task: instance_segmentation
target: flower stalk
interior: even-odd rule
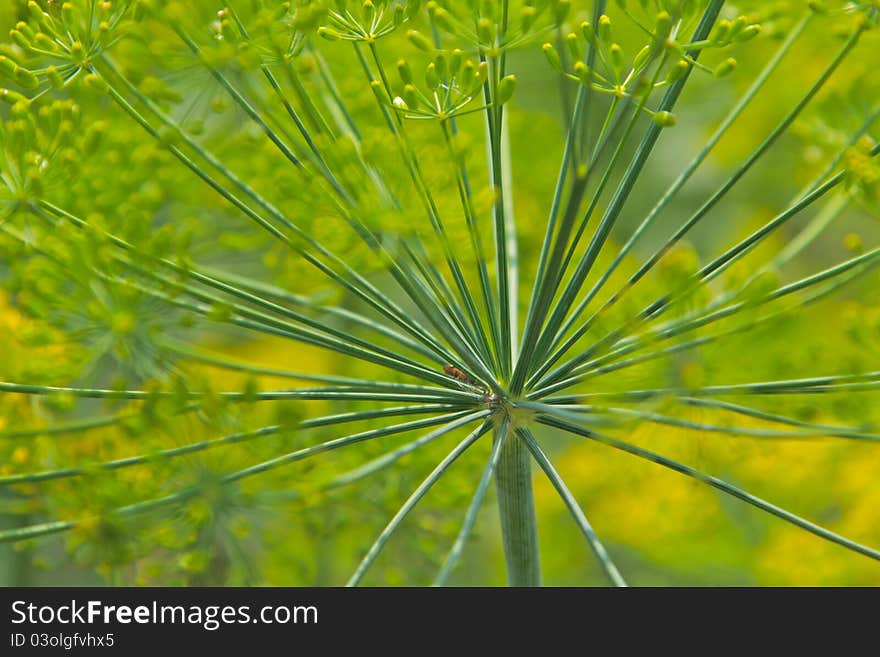
[[[496,472],[496,490],[509,587],[533,587],[541,585],[541,576],[537,528],[531,473],[532,458],[527,447],[518,435],[512,433],[506,437]],[[496,430],[495,440],[501,440],[501,430]]]

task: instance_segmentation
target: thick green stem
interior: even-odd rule
[[[532,486],[530,453],[520,437],[514,433],[510,433],[502,450],[496,473],[496,487],[509,586],[540,586],[541,582],[537,529]],[[496,434],[496,441],[501,437]]]

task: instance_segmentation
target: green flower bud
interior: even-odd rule
[[[565,41],[569,49],[569,51],[573,60],[580,60],[583,56],[580,37],[574,33],[570,33],[566,36]]]
[[[406,34],[407,37],[414,46],[421,50],[429,52],[435,50],[434,44],[423,34],[415,30],[408,30]]]
[[[558,72],[562,73],[563,69],[560,57],[553,45],[549,43],[545,43],[542,47],[545,56],[552,67]]]
[[[391,99],[381,81],[373,80],[370,85],[373,92],[380,104],[387,106],[387,105],[391,105]]]
[[[428,87],[432,90],[436,90],[440,85],[440,78],[434,63],[433,62],[428,64],[425,73],[425,81]]]
[[[289,13],[291,7],[290,2],[283,2],[276,8],[273,14],[273,17],[275,21],[281,20],[283,18]]]
[[[57,51],[59,48],[56,42],[46,34],[41,32],[36,33],[34,41],[39,48],[50,51]]]
[[[405,8],[401,5],[395,5],[392,18],[392,23],[395,28],[398,28],[405,22],[406,18]]]
[[[64,86],[64,81],[61,75],[57,69],[53,66],[49,66],[47,69],[47,76],[50,83],[54,88],[59,89]]]
[[[753,24],[744,28],[734,39],[737,42],[745,42],[755,37],[760,33],[762,29],[761,25],[757,24]]]
[[[570,0],[559,0],[554,9],[554,16],[556,24],[561,24],[565,20],[569,13],[571,8],[571,4]]]
[[[365,24],[365,26],[369,29],[374,19],[376,14],[376,10],[372,0],[365,0],[363,3],[362,8]]]
[[[746,17],[742,16],[739,16],[731,23],[730,30],[727,36],[728,40],[736,40],[737,36],[743,31],[748,24]]]
[[[79,13],[72,3],[66,2],[62,4],[61,10],[62,20],[67,28],[71,28],[79,25]]]
[[[581,25],[581,32],[584,36],[584,40],[588,43],[596,44],[596,31],[592,24],[588,21],[584,21]]]
[[[637,53],[633,60],[633,68],[640,69],[647,61],[651,52],[651,48],[650,45],[646,45]]]
[[[33,41],[35,34],[32,28],[26,23],[22,21],[20,21],[15,25],[15,29],[21,31],[29,41]]]
[[[591,72],[588,66],[583,62],[583,61],[579,61],[574,64],[573,70],[579,79],[581,83],[586,84],[590,84],[592,79]]]
[[[90,126],[87,131],[83,141],[83,152],[87,154],[91,154],[98,151],[106,133],[107,125],[104,121],[97,121]]]
[[[488,62],[480,62],[474,74],[475,84],[474,91],[470,95],[474,93],[487,82],[489,74]]]
[[[0,73],[7,77],[12,77],[16,68],[18,68],[18,66],[14,61],[9,58],[5,56],[0,56]]]
[[[406,84],[403,91],[403,98],[407,105],[414,108],[418,106],[419,102],[418,95],[416,87],[412,84]]]
[[[537,17],[537,10],[531,6],[524,6],[521,11],[521,28],[524,33],[528,33],[534,24]]]
[[[606,42],[610,40],[611,32],[611,20],[608,16],[603,14],[600,18],[598,22],[598,35],[599,39]]]
[[[397,63],[397,67],[399,75],[404,84],[410,84],[413,82],[413,78],[411,70],[408,64],[405,59],[400,59]]]
[[[591,23],[585,21],[581,23],[580,27],[585,40],[589,43],[595,43],[596,38],[596,34],[594,29]]]
[[[85,49],[81,42],[75,40],[70,47],[70,53],[76,62],[81,63],[84,61],[86,53]]]
[[[670,70],[666,77],[666,81],[668,84],[672,84],[683,78],[686,75],[690,68],[690,64],[686,60],[682,59],[677,62]]]
[[[731,26],[731,22],[727,20],[720,20],[716,25],[710,36],[709,40],[714,43],[719,44],[727,43]]]
[[[464,62],[462,66],[461,79],[467,81],[471,80],[475,76],[476,68],[475,63],[469,59]]]
[[[109,88],[105,80],[96,74],[90,74],[85,76],[84,81],[87,86],[101,93],[106,93],[109,89]]]
[[[663,11],[657,14],[655,26],[655,36],[658,41],[664,40],[669,36],[672,25],[672,19],[669,13],[665,11]]]
[[[13,76],[14,81],[20,86],[26,89],[34,89],[39,86],[39,81],[36,75],[30,71],[20,66],[16,66]]]
[[[640,98],[649,93],[653,87],[650,80],[647,75],[641,75],[636,81],[636,85],[632,92],[633,95]]]
[[[480,18],[477,24],[477,33],[482,43],[487,44],[494,44],[495,40],[495,26],[488,18]]]
[[[501,79],[498,85],[495,101],[495,104],[499,106],[508,102],[513,96],[516,86],[516,77],[513,75],[508,75]]]
[[[48,17],[42,10],[38,4],[38,3],[33,0],[29,0],[27,7],[32,19],[39,25],[41,25],[45,22]]]
[[[713,74],[714,76],[719,78],[728,75],[733,72],[737,65],[737,61],[733,58],[728,58],[714,69]]]
[[[448,74],[448,69],[446,56],[442,52],[435,57],[434,63],[438,75],[441,79],[445,79]]]
[[[449,12],[442,8],[438,8],[431,13],[431,17],[439,29],[450,33],[455,32],[455,25]]]
[[[667,111],[662,111],[654,114],[653,117],[653,122],[660,127],[671,127],[677,124],[675,115]]]
[[[10,36],[15,43],[20,47],[25,50],[31,50],[32,44],[22,32],[14,29],[10,31]]]
[[[462,62],[463,56],[463,52],[459,49],[453,50],[449,59],[449,74],[452,78],[457,75],[461,69]]]
[[[100,22],[98,28],[100,41],[103,45],[107,43],[108,36],[110,33],[110,24],[106,21]]]
[[[421,0],[407,0],[405,8],[406,15],[408,19],[411,19],[417,14],[421,7]]]
[[[9,44],[0,44],[0,54],[7,59],[14,63],[21,64],[20,54],[18,49]]]
[[[620,45],[616,43],[612,43],[609,49],[611,61],[611,64],[615,71],[621,71],[623,64],[623,56],[622,49]]]
[[[337,41],[341,36],[339,33],[324,26],[322,26],[317,29],[317,34],[321,37],[329,41]]]
[[[29,103],[29,101],[26,97],[19,93],[8,89],[0,89],[0,101],[8,104],[12,106],[16,105],[18,103]]]

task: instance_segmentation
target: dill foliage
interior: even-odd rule
[[[876,463],[880,285],[880,162],[875,123],[880,111],[876,2],[466,0],[198,0],[21,0],[0,10],[10,40],[0,47],[0,271],[4,291],[0,308],[0,543],[11,544],[12,580],[24,581],[49,561],[93,569],[104,581],[173,584],[498,582],[609,583],[785,581],[785,554],[812,565],[792,581],[877,582],[876,487],[867,464]],[[750,575],[723,575],[746,562]]]

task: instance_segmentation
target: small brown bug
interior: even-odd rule
[[[457,379],[462,382],[472,386],[479,386],[478,382],[474,380],[460,369],[452,365],[443,365],[444,373]]]
[[[462,383],[469,387],[475,388],[483,392],[483,402],[492,406],[497,405],[498,399],[494,393],[493,393],[483,385],[476,381],[465,373],[460,369],[452,365],[444,365],[443,370],[445,374],[456,379]]]

